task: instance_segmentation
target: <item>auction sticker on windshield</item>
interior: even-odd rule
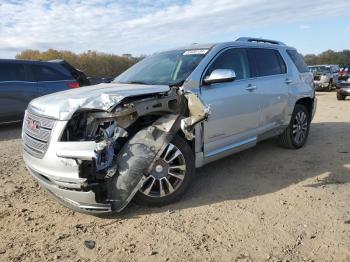
[[[207,53],[208,51],[208,49],[199,49],[195,50],[189,50],[185,51],[183,55],[203,55]]]

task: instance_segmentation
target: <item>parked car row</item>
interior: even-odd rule
[[[338,100],[345,100],[347,96],[350,96],[350,63],[343,68],[341,68],[337,65],[320,65],[308,66],[309,70],[313,73],[314,81],[314,87],[316,91],[330,91],[336,88],[336,96]]]

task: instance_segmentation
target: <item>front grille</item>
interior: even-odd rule
[[[321,76],[317,75],[315,75],[314,78],[314,80],[319,81],[321,78]]]
[[[54,128],[55,120],[35,115],[27,111],[24,119],[22,137],[24,148],[28,153],[38,158],[42,158],[46,152],[48,147],[52,129]]]

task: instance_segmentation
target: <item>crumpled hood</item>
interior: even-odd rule
[[[92,109],[107,110],[116,105],[124,98],[146,94],[152,94],[166,92],[170,90],[169,86],[165,85],[149,85],[127,84],[110,83],[112,84],[102,84],[91,86],[74,89],[43,96],[36,99],[32,100],[29,106],[30,110],[34,113],[60,120],[69,120],[74,113],[79,109]]]

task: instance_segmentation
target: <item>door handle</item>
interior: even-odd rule
[[[293,80],[287,78],[285,81],[286,84],[289,85],[293,83]]]
[[[245,89],[250,92],[251,92],[257,89],[257,86],[250,84],[245,88]]]

